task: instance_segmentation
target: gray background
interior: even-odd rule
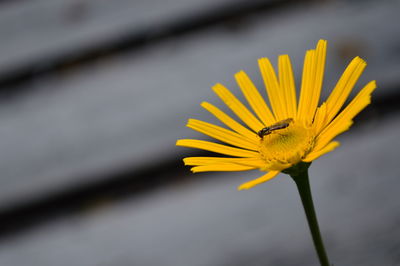
[[[198,104],[205,100],[223,107],[209,87],[220,81],[239,95],[233,76],[239,70],[245,70],[260,88],[261,82],[256,59],[267,56],[275,63],[278,54],[290,54],[299,85],[304,51],[314,47],[320,37],[328,40],[328,54],[323,98],[327,96],[353,56],[359,55],[367,60],[368,66],[356,87],[356,92],[369,80],[376,79],[378,84],[372,104],[357,120],[353,129],[338,138],[342,144],[338,149],[313,163],[310,173],[316,207],[329,256],[335,265],[400,265],[400,244],[399,173],[398,158],[400,127],[399,111],[400,53],[399,1],[281,1],[173,0],[131,1],[36,0],[32,1],[5,1],[0,3],[0,132],[0,265],[136,265],[140,266],[243,265],[318,265],[294,183],[285,175],[249,191],[236,192],[237,185],[260,176],[259,172],[191,174],[181,163],[181,157],[203,153],[173,145],[178,138],[204,138],[183,126],[190,117],[216,122]]]

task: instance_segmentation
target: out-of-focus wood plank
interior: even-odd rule
[[[97,47],[102,43],[108,43],[113,40],[125,39],[127,34],[145,34],[147,30],[154,33],[159,28],[163,28],[164,24],[183,22],[188,22],[192,18],[225,6],[229,9],[229,6],[245,3],[249,4],[261,1],[227,0],[141,0],[137,1],[121,0],[97,0],[93,1],[83,0],[37,0],[33,1],[22,1],[15,3],[2,4],[0,11],[0,34],[1,38],[0,47],[0,73],[7,73],[11,70],[17,69],[33,63],[37,64],[39,68],[61,56],[74,56],[77,51],[86,51],[90,52],[90,48]]]
[[[313,47],[319,38],[329,39],[328,61],[324,95],[330,91],[350,58],[344,55],[350,46],[351,56],[360,55],[368,59],[369,65],[357,88],[374,78],[382,88],[399,82],[400,73],[398,53],[395,49],[400,37],[400,29],[397,25],[399,3],[381,2],[353,6],[348,4],[320,6],[304,6],[244,21],[242,26],[232,29],[216,28],[180,38],[172,39],[145,49],[138,53],[129,54],[87,67],[78,72],[46,78],[30,85],[39,90],[0,104],[0,208],[16,203],[27,201],[43,195],[100,180],[115,169],[126,167],[132,168],[153,165],[156,161],[180,157],[186,150],[174,146],[176,138],[201,136],[183,127],[187,118],[194,117],[212,121],[211,116],[201,110],[199,103],[204,100],[220,103],[208,88],[216,82],[222,82],[239,94],[232,75],[240,69],[245,69],[261,88],[261,78],[258,72],[256,59],[268,55],[274,62],[278,53],[289,53],[292,57],[297,76],[301,73],[301,66],[305,50]],[[378,89],[374,98],[394,92]]]
[[[61,219],[23,235],[0,243],[0,264],[10,266],[28,265],[33,266],[64,266],[75,265],[96,266],[111,265],[192,266],[217,265],[221,266],[244,265],[248,266],[265,265],[318,265],[301,204],[293,181],[287,175],[282,175],[249,191],[236,191],[236,187],[243,182],[259,176],[259,171],[219,174],[207,173],[208,178],[201,179],[161,190],[114,207]],[[400,184],[397,153],[400,148],[400,120],[397,114],[374,125],[370,123],[356,130],[357,137],[350,135],[341,138],[342,146],[314,162],[310,169],[310,177],[316,208],[329,257],[334,265],[392,266],[400,264],[398,249],[400,242],[400,231],[398,227],[400,205],[398,190]]]

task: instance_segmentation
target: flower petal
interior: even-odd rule
[[[239,134],[229,130],[209,123],[194,119],[189,119],[187,126],[188,127],[193,129],[218,140],[225,142],[232,145],[251,150],[257,151],[259,145],[255,142],[249,141],[248,139],[244,138]]]
[[[274,123],[275,119],[272,114],[272,113],[264,100],[250,79],[245,72],[241,71],[235,75],[236,80],[244,95],[247,100],[252,108],[259,118],[264,124],[266,126]]]
[[[211,104],[207,102],[202,102],[201,105],[204,108],[212,114],[227,126],[249,140],[254,142],[258,141],[258,137],[257,136],[254,132],[243,126],[237,122],[218,108]]]
[[[317,142],[315,149],[317,150],[324,146],[328,143],[335,137],[341,133],[349,129],[352,124],[352,119],[368,105],[371,101],[371,93],[375,90],[376,86],[376,81],[371,81],[363,88],[344,110],[327,126],[323,130],[318,137]]]
[[[238,189],[239,190],[246,190],[251,188],[259,184],[266,182],[275,177],[281,172],[279,171],[271,171],[261,177],[245,183],[239,186]]]
[[[324,74],[326,61],[327,41],[325,40],[320,40],[317,45],[316,50],[315,74],[314,85],[314,92],[312,96],[311,105],[309,111],[309,121],[310,121],[314,118],[314,114],[319,102],[323,81]]]
[[[268,58],[262,58],[258,60],[259,66],[266,88],[269,100],[273,110],[274,115],[277,121],[279,121],[288,118],[285,106],[285,99],[283,94],[281,90],[274,70]]]
[[[257,152],[247,150],[238,148],[231,147],[224,145],[211,142],[202,140],[185,139],[181,139],[176,142],[177,147],[178,146],[182,146],[191,148],[195,148],[209,151],[227,155],[231,156],[242,157],[259,157],[259,153]]]
[[[191,171],[194,173],[202,172],[215,171],[246,171],[255,169],[255,167],[241,165],[231,164],[214,164],[216,165],[197,166],[191,168]]]
[[[313,126],[315,130],[315,134],[318,135],[321,131],[325,125],[325,123],[327,116],[327,112],[326,103],[324,103],[319,107],[318,107],[314,118],[313,125]]]
[[[323,148],[317,151],[309,153],[302,161],[305,162],[311,162],[325,154],[333,150],[340,145],[340,143],[336,141],[332,142],[331,142]]]
[[[305,56],[301,89],[298,114],[298,119],[306,122],[306,124],[310,124],[313,120],[320,96],[322,85],[324,73],[326,59],[326,55],[327,43],[325,40],[320,40],[317,45],[316,49],[307,51]]]
[[[298,120],[307,121],[308,115],[308,108],[311,104],[311,100],[313,93],[312,79],[313,73],[312,74],[314,65],[313,63],[315,56],[315,50],[308,50],[305,56],[303,69],[302,80],[301,88],[300,93],[299,105],[297,115]]]
[[[185,165],[196,166],[214,165],[217,164],[235,164],[239,165],[256,167],[257,168],[261,167],[266,163],[260,158],[239,158],[219,157],[188,157],[183,159]]]
[[[376,81],[371,81],[363,88],[349,104],[333,121],[331,124],[339,124],[347,120],[351,120],[368,105],[371,103],[371,96],[372,92],[376,89],[377,85],[376,86]]]
[[[365,61],[358,57],[355,57],[346,69],[331,94],[328,98],[326,102],[327,106],[327,115],[328,115],[326,123],[328,123],[332,120],[342,107],[349,95],[357,80],[358,80],[366,66],[367,65]]]
[[[297,113],[296,92],[292,67],[289,56],[287,55],[281,55],[278,60],[279,74],[279,81],[282,93],[283,91],[285,101],[287,116],[290,118],[295,118]]]
[[[246,124],[252,129],[256,132],[257,132],[265,126],[245,107],[230,91],[221,84],[216,84],[213,88],[214,91],[229,108]]]
[[[319,135],[316,139],[316,143],[313,149],[313,151],[318,151],[322,149],[337,136],[342,133],[346,131],[350,128],[353,123],[353,121],[349,120],[348,121],[338,124],[334,127],[330,128],[330,130],[324,132]]]

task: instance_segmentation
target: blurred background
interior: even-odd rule
[[[217,82],[223,83],[240,97],[233,74],[244,69],[261,89],[262,82],[257,65],[257,58],[268,57],[275,63],[279,54],[290,54],[295,69],[296,79],[299,85],[305,50],[314,48],[319,38],[327,39],[329,44],[323,99],[327,96],[351,59],[358,55],[367,60],[368,67],[355,88],[356,92],[370,80],[377,79],[378,86],[371,105],[357,118],[352,130],[339,137],[341,147],[313,163],[310,174],[316,208],[327,250],[333,265],[400,265],[400,168],[399,164],[400,136],[400,50],[399,1],[213,0],[1,0],[0,8],[0,266],[43,266],[66,265],[101,266],[112,265],[165,266],[318,265],[300,201],[293,181],[286,174],[251,190],[238,192],[236,186],[261,175],[257,172],[191,174],[181,161],[182,157],[206,153],[175,146],[176,138],[206,138],[184,127],[188,117],[217,122],[198,105],[207,101],[223,106],[209,88]]]

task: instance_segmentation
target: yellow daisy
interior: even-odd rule
[[[240,71],[234,76],[251,109],[242,104],[228,89],[221,84],[216,84],[212,89],[219,97],[244,124],[238,122],[215,106],[205,101],[201,105],[230,129],[194,119],[189,119],[187,126],[193,129],[227,144],[225,145],[204,140],[184,139],[178,140],[175,145],[205,150],[221,154],[230,157],[188,157],[183,160],[186,165],[192,166],[191,171],[195,173],[209,171],[240,171],[258,169],[267,173],[256,179],[242,184],[239,189],[248,189],[273,178],[283,171],[302,162],[309,163],[336,148],[340,144],[334,138],[350,128],[353,118],[370,103],[371,94],[377,86],[375,81],[369,82],[345,108],[340,112],[352,89],[366,66],[366,62],[358,57],[354,58],[346,69],[329,97],[318,107],[323,80],[326,55],[327,41],[319,40],[316,49],[308,50],[305,55],[300,95],[297,101],[296,91],[292,66],[288,55],[280,55],[278,59],[278,77],[268,58],[262,58],[258,60],[260,71],[264,81],[271,108],[267,104],[255,86],[244,71]]]

